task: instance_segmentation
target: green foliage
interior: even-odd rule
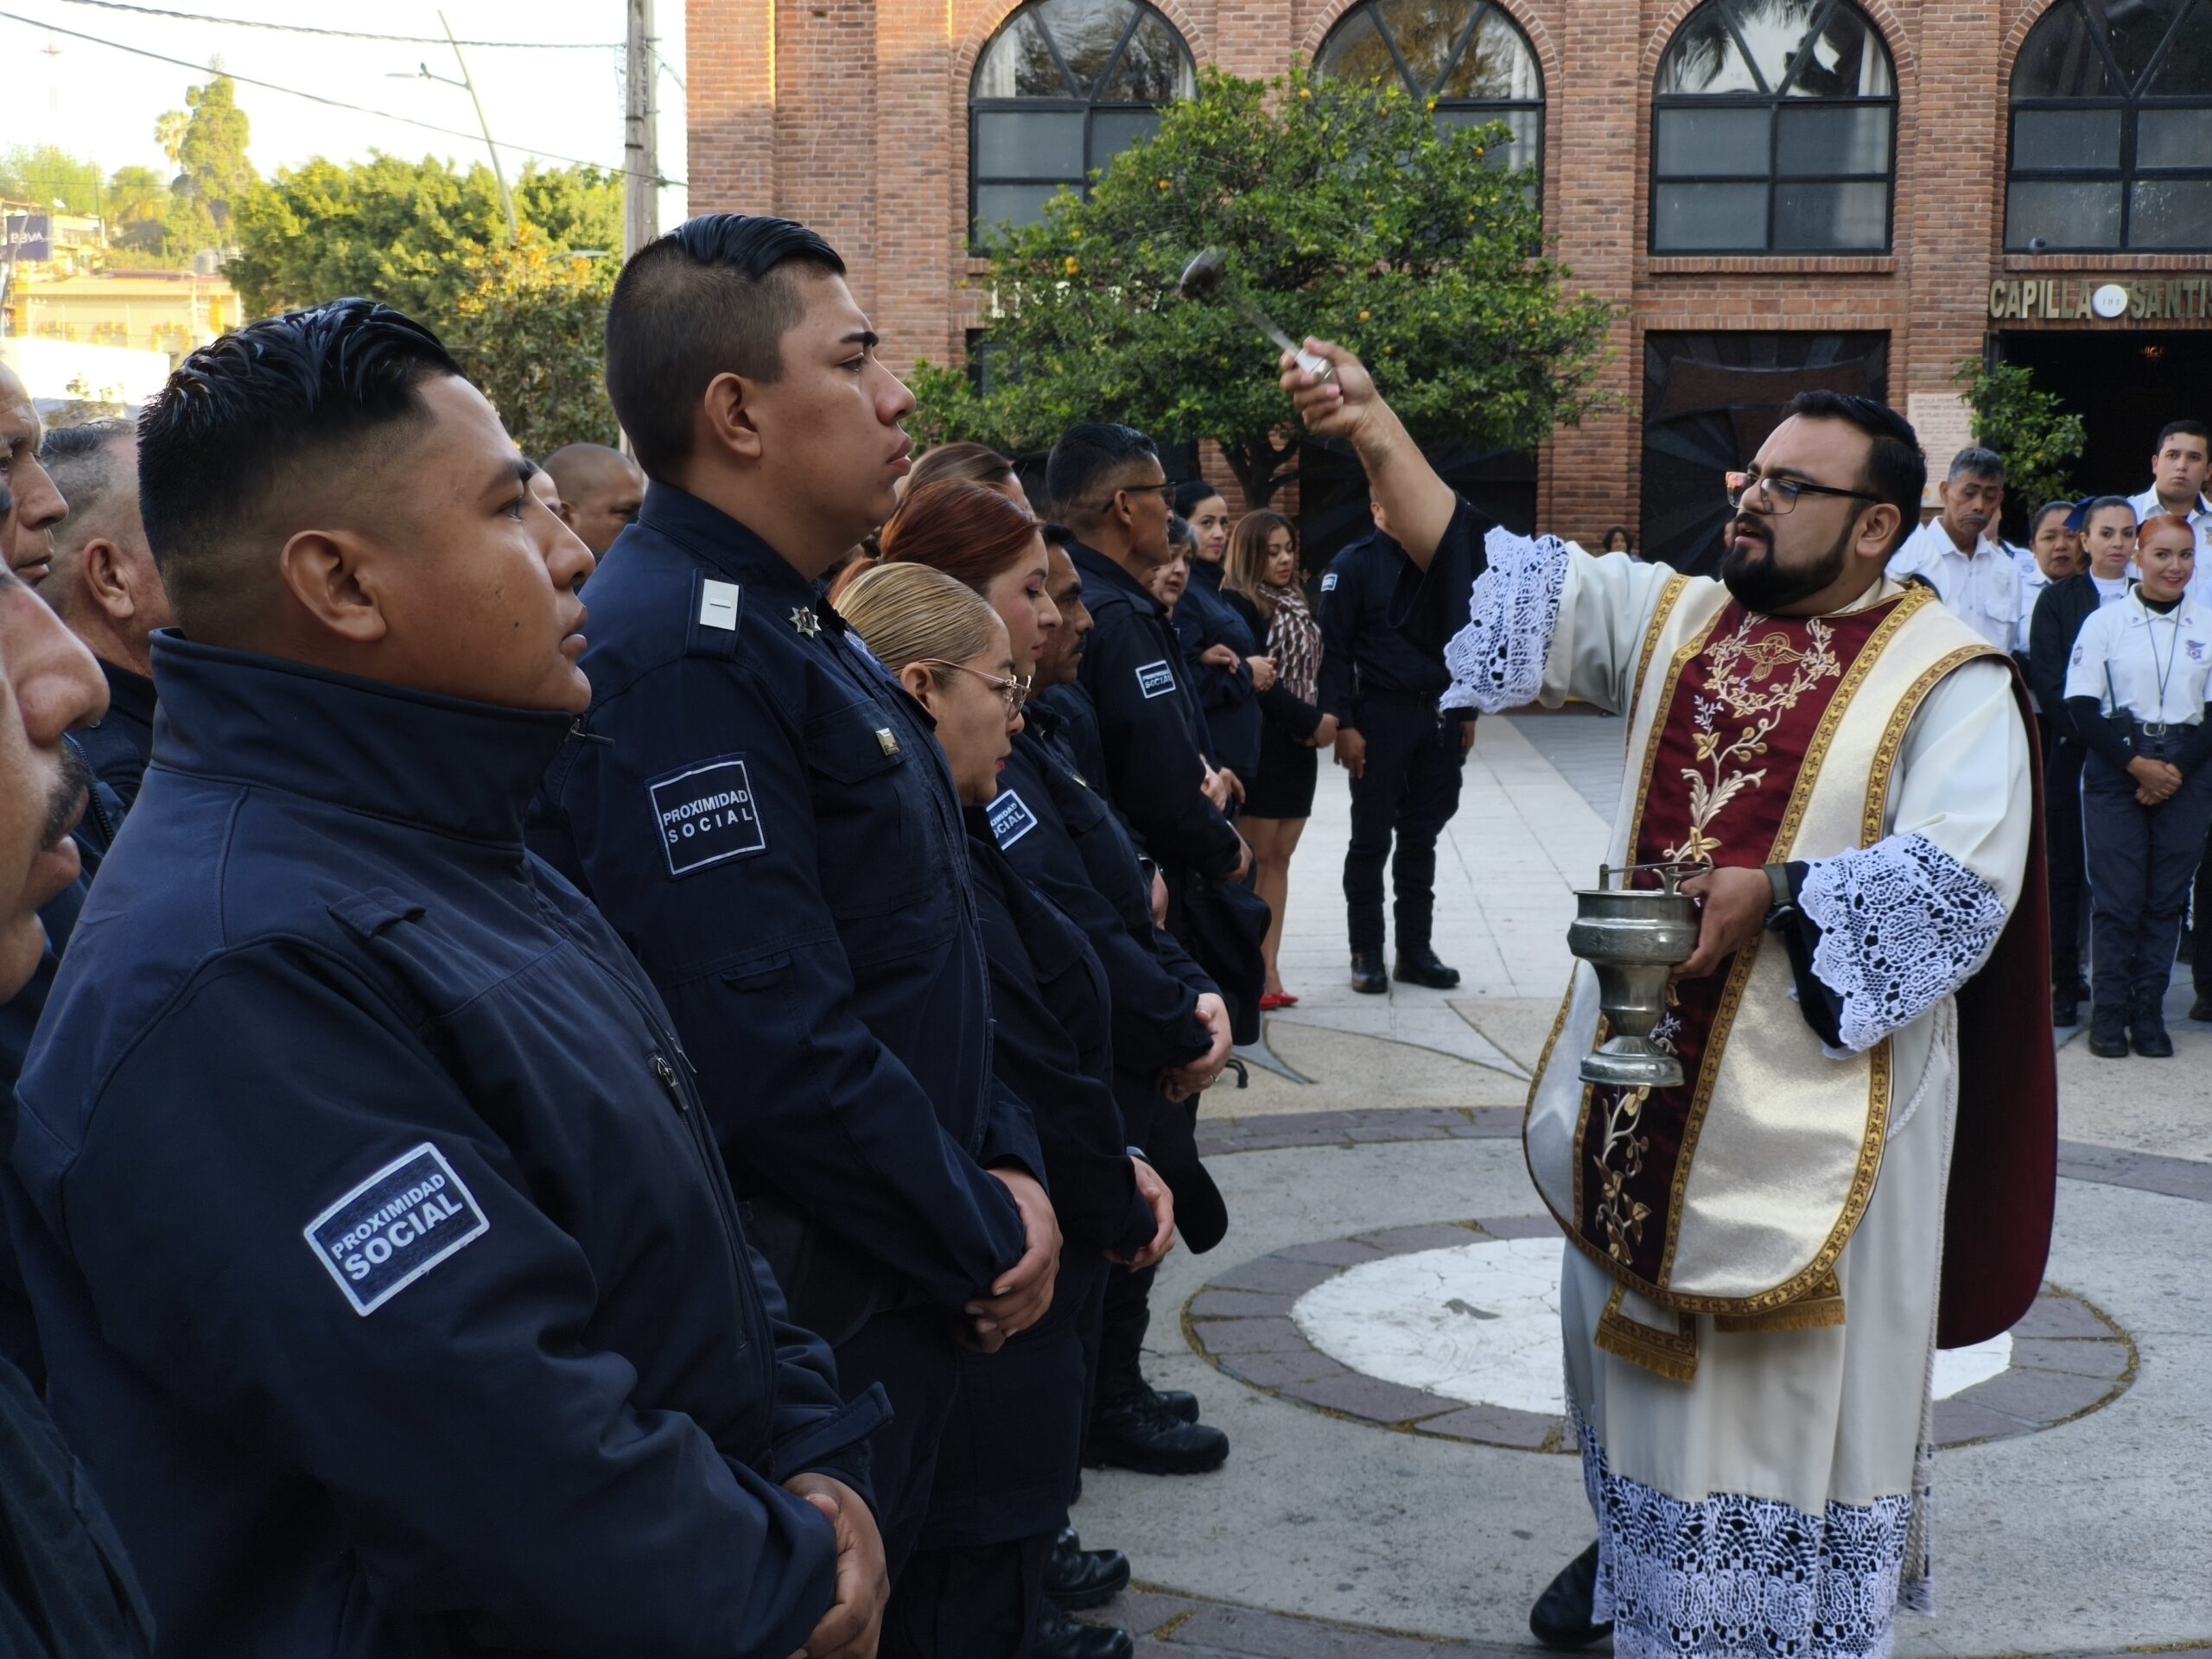
[[[1567,270],[1545,254],[1533,173],[1501,169],[1487,152],[1510,141],[1503,125],[1438,131],[1432,111],[1405,95],[1316,81],[1302,70],[1267,84],[1205,70],[1196,96],[1168,106],[1156,136],[1126,150],[1098,179],[1088,201],[1063,193],[1037,225],[992,236],[989,389],[980,391],[959,370],[917,365],[918,434],[932,441],[972,436],[1016,450],[1042,447],[1077,420],[1125,420],[1163,441],[1217,440],[1238,476],[1249,505],[1263,505],[1295,470],[1297,440],[1277,378],[1276,350],[1229,305],[1180,302],[1172,294],[1184,263],[1205,247],[1229,250],[1232,283],[1292,334],[1332,337],[1360,354],[1415,437],[1532,447],[1590,410],[1611,310],[1601,299],[1567,293]]]
[[[2007,499],[2032,510],[2035,504],[2073,497],[2075,493],[2067,463],[2079,459],[2087,441],[2084,417],[2067,411],[2058,395],[2034,389],[2032,371],[2022,365],[1989,365],[1978,355],[1960,360],[1954,376],[1973,412],[1972,433],[1975,442],[1996,452],[2005,461]],[[1948,458],[1929,457],[1932,471],[1943,466]]]
[[[101,211],[104,182],[100,168],[95,162],[71,155],[58,145],[43,143],[32,146],[16,145],[0,154],[0,195],[16,202],[34,204],[36,211],[46,212],[57,199],[64,204],[62,211],[75,214],[96,214]]]
[[[537,458],[566,443],[586,441],[614,446],[620,433],[603,383],[602,337],[606,308],[620,263],[618,251],[599,258],[575,257],[559,250],[536,227],[524,225],[518,245],[476,247],[456,262],[467,283],[437,325],[469,377],[497,407],[510,433],[525,453]]]
[[[236,84],[219,69],[206,84],[187,88],[187,111],[170,111],[157,118],[156,137],[181,170],[173,189],[185,210],[175,229],[196,229],[202,219],[218,240],[229,240],[237,209],[256,184],[257,175],[246,154],[250,136],[250,120],[236,102]]]
[[[463,170],[431,156],[417,162],[378,153],[365,162],[340,164],[321,158],[282,171],[247,199],[238,226],[241,255],[226,268],[251,315],[269,315],[349,295],[377,298],[439,327],[452,316],[454,305],[478,280],[470,263],[484,248],[505,240],[506,227],[493,175],[482,162]],[[581,248],[619,251],[621,245],[621,188],[614,175],[589,168],[540,169],[527,167],[512,188],[518,218],[556,252]]]

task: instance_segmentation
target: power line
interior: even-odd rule
[[[305,99],[328,107],[373,117],[467,141],[472,146],[482,141],[480,135],[334,99],[318,93],[257,79],[226,69],[212,72],[207,66],[68,29],[1,9],[1,18],[200,73],[215,73],[238,83]],[[620,174],[624,169],[601,161],[581,158],[518,144],[509,144],[505,148],[540,158]],[[656,182],[663,187],[687,188],[683,181],[660,177]]]
[[[334,38],[413,44],[447,45],[446,36],[421,36],[347,30],[291,23],[212,16],[126,3],[122,0],[65,0],[69,3],[161,18]],[[465,47],[506,49],[567,49],[610,51],[620,49],[620,43],[463,40],[456,43]]]

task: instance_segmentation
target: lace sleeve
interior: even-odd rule
[[[1571,551],[1567,543],[1551,535],[1531,540],[1494,527],[1485,538],[1487,567],[1472,586],[1469,623],[1445,646],[1445,663],[1453,683],[1440,701],[1444,709],[1471,707],[1489,714],[1521,708],[1535,701],[1541,690],[1548,649],[1558,620]]]
[[[1841,1002],[1839,1032],[1844,1048],[1857,1053],[1913,1020],[1964,984],[1986,960],[2008,918],[2005,905],[1986,882],[1923,836],[1890,836],[1869,848],[1809,863],[1797,899],[1801,910],[1821,931],[1811,963],[1813,973]]]

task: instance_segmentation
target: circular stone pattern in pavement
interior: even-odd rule
[[[1221,1274],[1191,1300],[1185,1324],[1193,1344],[1213,1364],[1251,1385],[1311,1408],[1408,1432],[1531,1450],[1567,1451],[1559,1343],[1560,1237],[1548,1217],[1516,1217],[1401,1228],[1290,1248]],[[2045,1428],[2107,1404],[2133,1382],[2134,1357],[2125,1334],[2088,1302],[2050,1286],[2012,1333],[1937,1357],[1936,1433],[1942,1446],[2003,1439]]]

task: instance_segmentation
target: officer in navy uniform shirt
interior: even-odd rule
[[[1354,989],[1369,993],[1384,992],[1383,864],[1389,858],[1395,892],[1396,979],[1437,988],[1455,988],[1460,975],[1439,961],[1432,947],[1436,842],[1458,808],[1465,756],[1475,730],[1471,710],[1440,715],[1437,700],[1451,681],[1439,657],[1418,649],[1392,621],[1420,581],[1420,571],[1389,534],[1382,505],[1370,505],[1376,530],[1341,550],[1321,580],[1319,707],[1339,721],[1335,758],[1351,772],[1352,830],[1344,870]]]
[[[1083,596],[1096,625],[1080,665],[1081,683],[1096,709],[1105,763],[1104,786],[1147,852],[1172,870],[1218,879],[1240,879],[1249,868],[1249,851],[1230,822],[1201,792],[1207,768],[1184,688],[1181,644],[1143,579],[1168,560],[1169,485],[1152,441],[1127,426],[1088,424],[1071,428],[1051,453],[1046,485],[1058,517],[1075,534],[1068,550],[1084,581]]]
[[[882,1383],[897,1414],[875,1443],[874,1472],[893,1579],[923,1521],[938,1435],[957,1385],[962,1339],[994,1346],[1044,1314],[1058,1243],[1027,1110],[991,1074],[989,1001],[959,803],[922,710],[816,598],[815,580],[888,513],[910,445],[900,426],[912,396],[880,364],[836,254],[811,231],[782,219],[715,214],[690,220],[632,257],[617,285],[607,325],[609,393],[649,480],[643,506],[592,586],[590,742],[570,747],[547,775],[533,842],[590,893],[653,977],[698,1068],[708,1116],[798,1318],[830,1339],[849,1393]]]
[[[702,1125],[691,1070],[652,986],[595,910],[523,846],[524,806],[590,694],[577,665],[589,553],[527,490],[525,467],[493,411],[428,330],[382,307],[352,300],[255,325],[193,353],[142,418],[145,518],[182,626],[153,648],[164,715],[144,790],[87,901],[22,1080],[9,1206],[62,1422],[99,1478],[152,1604],[163,1652],[253,1659],[544,1652],[780,1656],[872,1644],[886,1576],[861,1465],[881,1396],[842,1401],[826,1346],[789,1322]]]

